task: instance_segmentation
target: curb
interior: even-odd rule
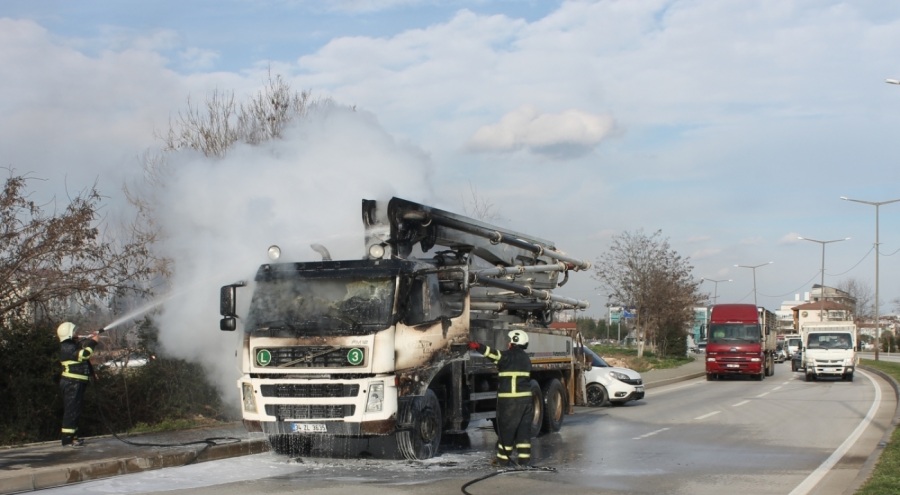
[[[63,486],[69,484],[171,467],[178,467],[196,463],[267,452],[270,449],[266,438],[243,440],[239,442],[206,446],[196,449],[180,450],[127,458],[101,460],[69,465],[64,467],[50,467],[31,470],[27,473],[5,477],[0,488],[0,495],[13,494]]]
[[[890,441],[894,431],[900,422],[900,389],[900,384],[891,376],[877,369],[866,366],[858,366],[858,368],[877,375],[887,381],[892,387],[895,393],[896,400],[894,417],[891,423],[891,427],[887,429],[877,447],[869,456],[865,462],[851,485],[844,493],[844,495],[854,495],[870,477],[883,451],[883,449]]]

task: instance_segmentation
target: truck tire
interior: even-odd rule
[[[540,433],[543,426],[544,408],[544,403],[541,388],[538,382],[532,379],[530,383],[531,387],[533,410],[533,416],[531,426],[531,438],[537,437]]]
[[[807,372],[806,374],[805,372],[805,381],[809,382],[815,380],[815,376],[812,374]]]
[[[557,432],[561,429],[566,410],[567,403],[566,398],[566,391],[558,379],[553,379],[544,383],[544,388],[542,389],[544,402],[544,418],[542,428],[542,432],[547,433]]]
[[[852,382],[854,378],[854,374],[853,372],[849,372],[842,377],[845,381],[850,381]]]
[[[608,401],[608,393],[604,386],[598,383],[592,383],[587,386],[586,392],[587,402],[587,406],[600,407],[607,405]]]
[[[439,402],[434,392],[429,388],[422,397],[416,397],[405,413],[404,423],[411,425],[411,427],[397,433],[396,438],[398,448],[401,454],[408,460],[424,460],[435,456],[438,452],[441,439],[443,421]]]

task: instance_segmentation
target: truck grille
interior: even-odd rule
[[[356,384],[325,383],[321,384],[280,384],[260,385],[261,394],[265,397],[292,398],[315,398],[356,397],[359,393],[359,385]]]
[[[619,380],[624,383],[636,386],[641,385],[642,385],[642,379],[626,379],[624,380]]]
[[[272,368],[328,368],[359,367],[365,364],[360,356],[363,356],[362,348],[350,347],[308,346],[294,346],[290,347],[256,348],[254,353],[257,357],[257,364]],[[270,355],[270,360],[263,365],[259,360],[259,355],[267,351]],[[349,361],[351,355],[360,358],[354,362]]]
[[[353,415],[355,411],[355,405],[266,405],[266,412],[268,415],[275,416],[280,420],[291,419],[338,419]]]

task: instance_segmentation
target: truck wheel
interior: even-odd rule
[[[605,388],[600,384],[596,383],[592,383],[587,386],[586,394],[588,405],[594,407],[602,407],[608,403],[608,394]]]
[[[530,383],[531,387],[533,410],[533,415],[530,434],[531,438],[537,437],[540,433],[543,426],[544,409],[543,405],[544,405],[541,388],[537,381],[532,379]]]
[[[852,382],[854,377],[854,373],[852,372],[845,374],[843,378],[843,379],[847,381],[851,381]]]
[[[814,380],[814,375],[813,375],[810,373],[806,373],[805,376],[805,381],[809,382]]]
[[[436,395],[432,390],[428,389],[422,397],[416,397],[413,402],[408,408],[404,423],[412,425],[409,429],[401,431],[396,434],[398,449],[407,460],[422,460],[430,458],[437,454],[441,439],[443,421],[439,402]]]
[[[543,390],[544,402],[544,417],[542,429],[543,433],[550,433],[560,431],[565,414],[567,404],[565,390],[558,379],[553,379],[546,383]]]
[[[707,373],[706,376],[707,381],[713,381],[717,379],[719,377],[715,374],[711,373]]]

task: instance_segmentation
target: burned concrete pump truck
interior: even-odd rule
[[[338,441],[340,437],[394,436],[398,450],[407,459],[424,459],[437,455],[443,433],[462,433],[473,421],[494,420],[498,384],[496,367],[479,354],[469,353],[466,343],[474,339],[496,348],[505,349],[509,330],[522,329],[530,334],[528,352],[532,361],[533,435],[560,429],[565,415],[584,402],[584,362],[581,339],[575,330],[552,329],[553,316],[563,310],[586,309],[589,303],[552,293],[568,280],[569,273],[590,269],[590,263],[566,256],[552,242],[495,227],[476,220],[394,197],[385,205],[368,199],[361,202],[367,254],[361,259],[336,261],[316,245],[324,260],[312,262],[273,262],[259,267],[247,316],[238,318],[235,295],[244,282],[221,287],[221,330],[236,330],[239,319],[244,332],[240,353],[242,373],[239,383],[244,423],[250,431],[265,432],[276,452],[289,453],[304,442]]]

